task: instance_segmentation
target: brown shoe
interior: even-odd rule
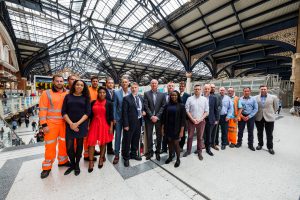
[[[199,160],[203,160],[203,158],[202,153],[198,153],[198,156]]]
[[[115,155],[117,156],[114,157],[113,164],[117,164],[119,161],[119,156]]]
[[[215,145],[213,146],[212,147],[212,148],[218,151],[219,151],[219,148]]]

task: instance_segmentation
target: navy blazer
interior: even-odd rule
[[[214,124],[216,122],[214,121],[219,121],[220,116],[219,113],[218,104],[218,100],[216,96],[214,95],[210,95],[209,98],[209,113],[208,117],[209,121],[210,124]]]
[[[131,94],[123,98],[122,109],[122,119],[123,127],[130,127],[128,128],[133,129],[136,127],[138,118],[138,112],[137,107],[134,96]],[[138,96],[140,100],[141,111],[142,113],[144,109],[143,105],[143,101],[144,101],[141,95],[138,95]]]
[[[107,88],[106,91],[106,100],[110,100],[108,101],[113,102],[114,100],[115,91],[113,89],[112,92],[113,90],[113,94],[112,97],[108,90]]]
[[[188,98],[189,97],[191,96],[187,93],[185,91],[181,98],[182,103],[185,105]]]

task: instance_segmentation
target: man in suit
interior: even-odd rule
[[[110,77],[106,79],[106,88],[107,92],[106,93],[106,100],[111,101],[113,104],[114,96],[114,92],[115,94],[114,87],[114,80]],[[108,143],[107,144],[107,154],[112,155],[114,155],[114,151],[112,146],[112,142]],[[114,128],[115,130],[115,125]]]
[[[209,106],[209,110],[208,115],[205,119],[205,127],[204,131],[205,139],[205,144],[206,152],[211,156],[215,155],[211,152],[211,146],[214,146],[215,136],[215,132],[213,132],[213,128],[214,128],[216,124],[218,124],[220,114],[219,116],[219,114],[217,97],[216,96],[211,94],[211,85],[209,84],[205,84],[204,87],[204,97],[207,98]],[[197,153],[199,152],[194,152]]]
[[[151,88],[151,90],[147,92],[144,93],[144,108],[146,113],[145,122],[146,133],[147,141],[147,145],[148,149],[147,150],[146,159],[149,160],[153,155],[153,128],[155,125],[156,133],[156,143],[157,141],[156,148],[156,158],[159,162],[160,158],[161,142],[162,138],[161,129],[161,119],[162,115],[166,102],[166,97],[164,93],[158,92],[158,82],[156,79],[152,79],[150,84]]]
[[[121,89],[115,91],[113,104],[114,114],[114,120],[116,129],[115,134],[115,156],[113,162],[113,164],[117,164],[119,161],[119,156],[121,144],[122,126],[122,108],[123,98],[126,96],[130,94],[129,85],[129,80],[126,78],[122,78],[121,83]]]
[[[137,154],[139,143],[141,131],[143,113],[145,116],[145,112],[143,112],[143,98],[139,95],[138,94],[139,87],[138,83],[135,82],[131,84],[131,94],[130,94],[123,99],[122,111],[123,129],[124,129],[123,135],[122,144],[124,144],[123,158],[124,160],[124,166],[127,167],[129,166],[129,159],[134,159],[140,161],[143,159],[139,156]]]
[[[222,106],[222,102],[221,95],[216,93],[215,92],[216,87],[215,84],[211,84],[211,95],[213,95],[217,98],[217,102],[219,114],[220,115],[221,110]],[[219,142],[219,121],[218,124],[217,124],[214,126],[212,131],[215,136],[215,140],[214,144],[216,144],[212,146],[213,149],[218,150],[220,149],[218,148]],[[220,119],[220,116],[219,117]]]
[[[174,81],[173,83],[172,81],[168,83],[167,86],[167,92],[165,93],[166,103],[167,105],[169,102],[170,98],[170,94],[174,91],[175,87]],[[167,153],[168,145],[168,141],[166,137],[167,136],[163,136],[162,147],[162,151],[163,153]]]
[[[182,103],[185,105],[188,98],[189,97],[191,96],[189,94],[185,92],[186,84],[184,81],[181,81],[179,85],[179,89]],[[183,149],[186,139],[186,130],[187,124],[186,122],[184,133],[182,138],[181,139],[179,143],[179,145],[181,149],[182,152],[183,150]],[[187,118],[188,120],[188,117]]]
[[[278,106],[278,101],[276,96],[269,94],[268,95],[268,90],[267,86],[261,84],[260,89],[260,94],[255,97],[258,104],[258,111],[255,116],[255,122],[257,129],[258,141],[258,145],[255,150],[261,150],[264,144],[263,141],[263,134],[264,128],[265,128],[267,139],[267,147],[270,154],[274,155],[275,153],[273,149],[273,133],[275,117],[275,111],[277,110]]]

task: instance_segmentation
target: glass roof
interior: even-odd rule
[[[47,44],[50,58],[49,64],[51,69],[50,73],[54,73],[65,68],[69,68],[83,76],[90,74],[111,73],[116,70],[112,64],[113,59],[123,60],[126,62],[136,62],[145,65],[145,69],[148,65],[165,68],[169,68],[175,71],[185,71],[184,67],[182,63],[179,59],[169,52],[157,47],[142,43],[145,31],[161,20],[159,16],[152,8],[153,4],[157,7],[163,16],[166,17],[181,6],[190,0],[147,0],[143,1],[133,0],[126,0],[122,1],[118,0],[61,0],[56,2],[48,0],[42,0],[33,7],[29,8],[12,3],[6,2],[16,37],[22,39],[40,43]],[[201,76],[212,76],[207,68],[202,62],[193,69],[194,74]],[[109,69],[104,63],[110,63]]]

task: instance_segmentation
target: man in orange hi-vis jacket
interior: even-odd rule
[[[65,135],[66,128],[65,126],[65,122],[61,114],[61,110],[64,99],[67,93],[64,87],[64,78],[59,75],[54,75],[52,81],[52,89],[49,89],[43,92],[40,98],[39,106],[40,110],[39,115],[40,124],[42,125],[44,134],[45,148],[45,159],[42,164],[41,179],[48,177],[52,167],[52,163],[55,161],[56,153],[56,146],[58,141],[58,166],[68,166],[69,164],[68,158],[66,150]]]

